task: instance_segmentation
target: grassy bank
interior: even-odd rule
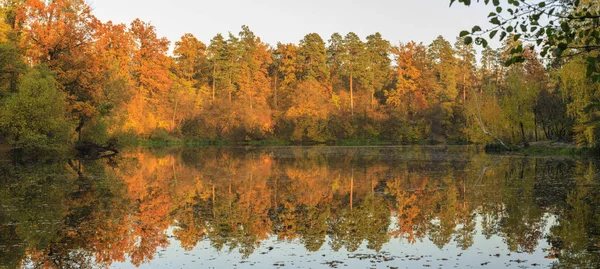
[[[279,146],[294,145],[291,142],[282,140],[261,140],[239,141],[226,140],[214,139],[189,139],[170,138],[166,139],[138,139],[136,143],[128,145],[129,146],[156,147],[200,147],[217,146],[215,147],[224,146],[233,146],[237,145],[248,146]]]
[[[308,146],[318,145],[339,146],[383,146],[404,145],[396,142],[373,139],[346,139],[338,141],[321,143],[313,142],[297,142],[273,139],[269,140],[257,140],[239,141],[212,139],[179,138],[170,137],[158,139],[139,139],[134,143],[129,143],[129,146],[136,146],[156,148],[171,147],[210,147],[233,146]],[[501,145],[492,144],[484,146],[487,153],[506,153],[537,156],[593,156],[598,155],[598,152],[591,149],[579,147],[572,143],[568,143],[552,141],[530,142],[529,147],[524,147],[520,145],[511,146],[510,150]],[[420,141],[412,145],[416,146],[437,144],[438,145],[461,145],[461,143],[432,143],[428,140],[426,141]]]
[[[497,144],[490,144],[485,146],[485,151],[488,153],[510,153],[526,155],[543,156],[547,155],[552,156],[598,156],[598,152],[592,149],[580,147],[573,143],[568,143],[553,141],[539,141],[535,142],[531,142],[527,148],[522,145],[513,146],[508,149],[501,145]]]
[[[277,139],[237,141],[221,139],[209,139],[187,138],[166,137],[150,139],[146,139],[131,136],[124,138],[119,136],[118,148],[131,148],[135,147],[158,148],[181,147],[193,148],[198,147],[216,147],[239,146],[311,146],[316,145],[339,146],[386,146],[403,145],[396,142],[371,139],[347,139],[333,142],[321,143],[302,143]],[[540,141],[538,142],[531,142],[529,146],[525,147],[521,145],[513,145],[508,149],[501,145],[497,144],[489,144],[485,146],[485,152],[491,154],[513,154],[537,156],[582,156],[591,157],[600,156],[599,151],[587,148],[579,147],[573,143],[568,143],[552,141]],[[9,156],[12,152],[13,148],[7,144],[0,144],[0,155]],[[406,146],[414,146],[431,145],[430,141],[420,141],[417,143]],[[441,143],[440,145],[461,145],[452,143]]]
[[[134,143],[129,143],[129,146],[156,147],[178,147],[176,146],[191,147],[220,146],[292,146],[290,145],[303,146],[324,145],[331,146],[378,146],[401,145],[400,143],[391,141],[386,141],[375,139],[345,139],[337,141],[319,142],[300,142],[277,139],[255,140],[246,140],[242,141],[211,139],[178,138],[168,137],[169,138],[153,139],[139,139]],[[420,141],[413,145],[429,145],[428,141]]]

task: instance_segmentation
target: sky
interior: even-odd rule
[[[206,44],[218,33],[239,33],[242,25],[247,25],[261,40],[274,46],[277,42],[288,43],[296,43],[308,33],[318,33],[326,42],[335,31],[343,35],[349,32],[354,32],[364,40],[368,35],[379,32],[394,45],[412,40],[428,44],[440,35],[453,43],[461,30],[469,29],[476,24],[485,29],[488,24],[487,16],[492,8],[479,3],[468,8],[458,3],[449,8],[449,0],[213,0],[209,1],[199,0],[87,0],[93,9],[93,13],[101,20],[127,24],[138,18],[155,26],[159,36],[166,37],[173,43],[186,33],[191,33]]]

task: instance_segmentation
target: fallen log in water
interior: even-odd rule
[[[110,157],[115,155],[119,153],[119,151],[110,145],[106,146],[102,146],[94,143],[88,142],[84,142],[82,143],[78,143],[74,148],[79,152],[78,156],[85,159],[97,159]]]

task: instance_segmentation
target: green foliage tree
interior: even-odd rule
[[[343,46],[342,63],[341,68],[348,79],[350,96],[350,110],[352,117],[354,114],[354,78],[364,79],[366,66],[365,57],[365,45],[355,33],[351,32],[344,37],[343,42],[342,41]]]
[[[342,77],[342,64],[344,52],[343,37],[338,33],[333,33],[328,42],[327,53],[327,63],[331,76],[331,84],[334,91],[337,91],[344,88]]]
[[[227,63],[227,56],[225,53],[226,42],[222,34],[218,34],[212,38],[208,47],[207,50],[210,63],[211,74],[210,78],[212,91],[212,99],[215,100],[218,85],[223,84],[225,78],[224,73],[224,69]]]
[[[522,72],[516,68],[514,68],[508,72],[506,80],[506,91],[503,96],[502,102],[504,111],[506,112],[511,123],[512,130],[520,133],[521,140],[525,146],[529,145],[525,130],[526,128],[530,130],[534,128],[534,108],[539,88],[527,81]]]
[[[586,60],[580,55],[562,66],[558,72],[559,84],[562,95],[566,103],[566,112],[568,116],[574,120],[574,129],[575,141],[580,145],[590,147],[598,147],[600,140],[600,119],[598,116],[598,105],[600,101],[600,83],[594,81],[585,74],[586,66]]]
[[[430,56],[434,63],[435,76],[437,77],[437,92],[438,98],[442,101],[454,101],[458,95],[456,81],[457,83],[457,60],[455,57],[454,51],[450,43],[441,36],[438,36],[429,47],[428,55]]]
[[[317,33],[309,33],[299,42],[298,59],[298,78],[304,81],[311,79],[313,79],[325,85],[329,82],[330,74],[327,64],[327,53],[323,39]]]
[[[390,83],[391,63],[390,53],[391,49],[390,42],[384,39],[380,33],[377,33],[367,36],[365,47],[365,57],[367,61],[366,68],[367,76],[366,83],[371,92],[371,105],[376,103],[375,99],[376,93],[382,93],[385,88]]]
[[[28,149],[54,147],[62,147],[69,144],[73,125],[66,115],[66,102],[64,94],[60,91],[57,83],[49,69],[44,67],[29,70],[20,80],[17,92],[8,97],[0,109],[0,128],[6,133],[9,143],[14,146]]]
[[[465,103],[467,98],[467,91],[471,91],[475,84],[475,75],[476,65],[475,50],[472,44],[466,45],[460,37],[454,44],[457,58],[457,89],[463,93],[459,94],[462,95],[462,103]]]
[[[454,103],[458,97],[457,84],[457,60],[452,46],[449,41],[445,40],[442,36],[438,36],[429,46],[428,54],[431,59],[432,69],[436,78],[435,83],[434,90],[436,101],[432,106],[430,113],[431,131],[431,139],[437,141],[441,141],[449,136],[449,131],[453,126],[452,118],[455,112]]]
[[[248,137],[263,137],[272,131],[271,114],[271,109],[268,100],[271,96],[271,83],[268,68],[272,65],[271,51],[270,47],[264,43],[246,26],[242,26],[242,30],[239,34],[239,48],[238,50],[242,52],[239,59],[240,73],[237,83],[239,90],[239,95],[237,101],[237,105],[242,108],[245,116],[242,120]]]

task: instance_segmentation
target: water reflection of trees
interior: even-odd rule
[[[327,243],[334,250],[356,251],[360,246],[379,251],[391,238],[411,244],[428,239],[440,248],[453,244],[467,250],[474,244],[477,222],[485,237],[500,236],[511,251],[533,252],[544,239],[552,245],[549,256],[559,258],[556,267],[585,267],[599,263],[600,192],[595,161],[490,156],[462,148],[323,148],[225,149],[180,150],[169,152],[136,151],[123,154],[114,162],[84,162],[74,161],[32,166],[5,164],[0,166],[0,214],[0,267],[17,267],[26,263],[42,268],[105,267],[116,261],[129,261],[137,266],[154,258],[158,248],[168,246],[168,228],[172,227],[174,238],[188,251],[206,239],[217,250],[235,250],[246,256],[252,254],[264,240],[272,236],[280,240],[300,242],[308,251],[317,251]],[[549,224],[553,225],[548,233],[543,233]],[[548,222],[550,216],[555,216],[556,222]]]

